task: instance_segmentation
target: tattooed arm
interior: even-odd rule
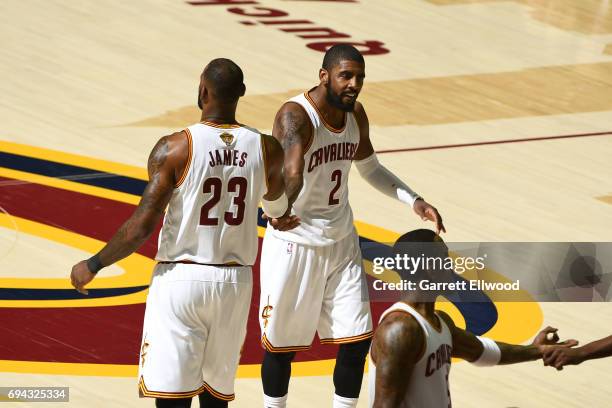
[[[128,256],[138,249],[151,235],[163,214],[170,199],[176,183],[179,179],[187,164],[188,152],[188,141],[185,132],[178,132],[169,136],[162,137],[154,147],[148,159],[148,167],[149,181],[138,205],[131,217],[123,224],[102,250],[88,261],[82,261],[72,267],[71,278],[72,285],[81,293],[88,294],[84,286],[94,278],[97,270],[91,271],[91,264],[96,265],[95,269],[108,266]]]
[[[313,131],[308,116],[301,106],[292,102],[288,102],[283,105],[275,117],[272,134],[282,145],[284,152],[284,175],[286,190],[290,206],[294,203],[300,192],[303,184],[304,154],[311,141]]]
[[[407,388],[415,365],[421,357],[425,349],[425,336],[423,330],[412,316],[399,312],[391,312],[383,321],[377,329],[373,338],[370,354],[370,358],[376,367],[374,408],[391,408],[400,406],[404,401],[408,392]]]

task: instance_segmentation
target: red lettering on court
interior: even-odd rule
[[[255,17],[281,17],[288,16],[288,13],[284,12],[285,11],[264,7],[253,7],[254,9],[259,10],[267,10],[267,13],[251,13],[245,12],[243,8],[229,8],[228,11],[232,13],[244,16]]]
[[[240,7],[229,7],[227,11],[241,16],[257,18],[254,22],[250,20],[238,22],[246,26],[254,26],[260,24],[267,26],[277,26],[280,31],[294,34],[300,38],[310,40],[325,40],[306,43],[307,48],[320,52],[325,52],[335,44],[349,44],[355,46],[364,55],[380,55],[390,53],[389,49],[385,48],[383,42],[375,40],[353,40],[352,35],[327,27],[319,27],[312,21],[305,19],[290,19],[276,20],[276,19],[289,16],[289,12],[274,8],[256,6],[251,9]],[[195,1],[187,1],[187,4],[195,6],[222,5],[260,5],[260,1],[248,0],[199,0]],[[310,0],[314,1],[321,1],[353,3],[358,3],[354,0]],[[337,42],[333,39],[343,39]],[[293,27],[281,27],[289,25]]]

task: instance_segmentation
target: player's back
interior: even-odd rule
[[[381,316],[379,324],[383,322],[384,318],[392,312],[402,312],[413,317],[419,325],[423,331],[425,343],[424,349],[418,360],[414,364],[407,386],[403,393],[403,401],[397,408],[451,407],[451,400],[448,379],[451,364],[452,344],[452,336],[449,328],[442,318],[436,317],[440,325],[439,330],[431,325],[417,310],[403,302],[397,302],[385,311]],[[374,405],[376,377],[376,365],[371,359],[369,369],[370,407]]]
[[[290,102],[298,104],[303,108],[312,125],[313,131],[312,138],[304,154],[303,186],[293,206],[293,213],[301,218],[301,223],[297,228],[287,231],[271,231],[274,235],[282,239],[309,245],[321,246],[332,244],[347,236],[353,229],[353,216],[348,200],[348,177],[354,155],[357,149],[360,138],[358,124],[352,112],[347,112],[345,116],[345,126],[341,129],[335,129],[325,121],[311,97],[306,92],[291,99]]]
[[[242,265],[253,265],[256,259],[258,244],[257,233],[258,205],[266,189],[265,165],[261,134],[253,129],[238,125],[220,125],[204,122],[189,126],[185,131],[189,139],[189,159],[182,178],[177,184],[167,210],[159,239],[157,260],[169,262],[184,261],[216,265],[235,263]]]

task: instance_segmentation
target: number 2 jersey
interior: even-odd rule
[[[320,246],[329,245],[343,238],[353,231],[353,217],[348,198],[348,177],[353,157],[356,153],[360,138],[358,124],[352,112],[347,112],[343,129],[336,129],[325,122],[322,115],[309,95],[306,92],[289,100],[301,105],[307,113],[312,124],[313,134],[304,155],[303,187],[293,205],[293,213],[301,218],[301,223],[297,228],[287,231],[269,230],[278,238],[307,245]]]
[[[258,242],[257,226],[259,202],[266,191],[265,156],[262,134],[253,129],[238,125],[221,125],[205,122],[189,126],[185,131],[189,140],[189,160],[183,175],[171,197],[160,233],[156,260],[170,262],[182,261],[218,265],[232,263],[243,265],[253,265],[257,256]]]

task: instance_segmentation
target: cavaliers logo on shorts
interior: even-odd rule
[[[268,324],[268,320],[271,316],[271,312],[274,308],[269,303],[269,297],[268,295],[268,300],[266,305],[267,306],[263,307],[261,316],[263,320],[263,325],[264,329],[266,328]]]

